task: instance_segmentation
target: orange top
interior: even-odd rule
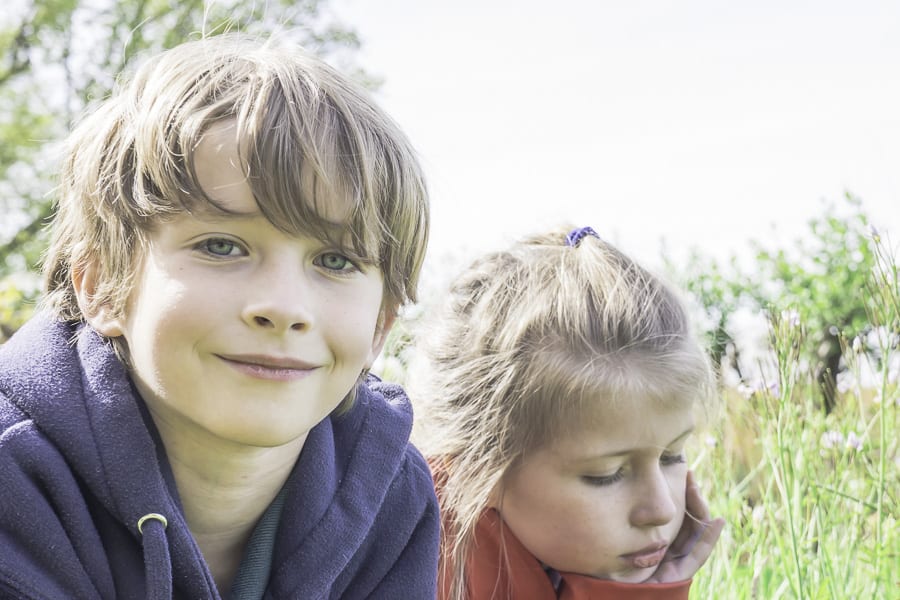
[[[475,535],[475,546],[468,560],[468,578],[469,600],[668,600],[687,600],[691,580],[662,584],[627,584],[570,573],[560,573],[562,580],[558,590],[554,589],[549,576],[540,563],[504,525],[499,513],[492,509],[485,512],[477,525]],[[441,600],[446,600],[447,590],[443,588]]]

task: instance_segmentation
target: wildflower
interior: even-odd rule
[[[755,392],[754,388],[743,383],[739,383],[735,390],[745,399],[750,399]]]
[[[844,372],[845,373],[839,373],[837,377],[837,391],[842,394],[845,394],[853,388],[854,382],[853,378]]]
[[[761,523],[765,515],[765,510],[763,505],[759,504],[754,507],[751,514],[751,520],[756,524]]]
[[[717,440],[714,436],[710,435],[707,435],[704,440],[704,442],[707,446],[711,448],[715,448],[717,445]]]
[[[881,241],[880,235],[877,229],[874,225],[870,224],[868,227],[868,233],[872,240],[877,244]]]
[[[851,431],[847,436],[846,441],[846,448],[853,449],[857,451],[861,450],[863,445],[863,441],[855,432]]]
[[[773,382],[767,385],[767,390],[772,397],[776,397],[780,395],[780,388],[778,382]]]
[[[860,336],[856,336],[853,340],[852,345],[852,349],[854,353],[859,354],[862,352],[863,348],[862,340]]]
[[[792,309],[782,311],[781,316],[782,320],[791,328],[800,327],[800,316],[798,311]]]
[[[830,449],[843,444],[844,440],[842,433],[838,431],[831,430],[823,433],[820,439],[820,444],[823,448]]]

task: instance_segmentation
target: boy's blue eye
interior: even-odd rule
[[[226,239],[216,238],[206,239],[202,244],[202,248],[208,253],[215,256],[224,257],[234,255],[235,251],[240,249],[236,243]]]
[[[611,475],[600,476],[592,475],[585,475],[581,477],[582,481],[593,486],[606,486],[614,484],[622,480],[625,476],[623,470],[620,469]]]
[[[346,257],[340,254],[334,253],[324,253],[318,259],[319,264],[326,269],[336,271],[343,271],[353,267],[352,262]]]

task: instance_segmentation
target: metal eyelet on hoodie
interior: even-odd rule
[[[142,538],[142,545],[145,571],[147,600],[172,600],[172,568],[167,536],[166,537],[167,520],[163,515],[156,513],[149,513],[138,519],[137,528]]]
[[[138,520],[137,525],[138,530],[143,536],[143,532],[142,528],[145,522],[152,519],[161,522],[163,526],[163,529],[166,529],[168,524],[167,519],[163,515],[156,513],[149,513],[145,515]]]

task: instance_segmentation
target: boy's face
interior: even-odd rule
[[[363,369],[370,366],[380,350],[390,324],[381,319],[383,280],[377,267],[364,266],[314,238],[288,236],[260,214],[238,161],[233,129],[225,125],[213,127],[195,151],[197,176],[203,189],[218,202],[239,215],[184,214],[158,225],[149,239],[124,316],[115,320],[89,319],[95,327],[108,336],[123,335],[127,343],[133,379],[157,422],[164,421],[166,429],[212,436],[245,445],[270,447],[295,441],[329,414],[353,387]],[[341,220],[341,208],[338,202],[328,219]]]
[[[527,549],[543,563],[558,570],[629,583],[643,582],[655,571],[667,548],[674,540],[685,518],[686,466],[682,449],[694,425],[690,407],[661,408],[650,400],[636,399],[613,411],[604,410],[600,418],[587,422],[577,433],[565,435],[549,446],[532,452],[504,478],[500,511],[506,524]]]

